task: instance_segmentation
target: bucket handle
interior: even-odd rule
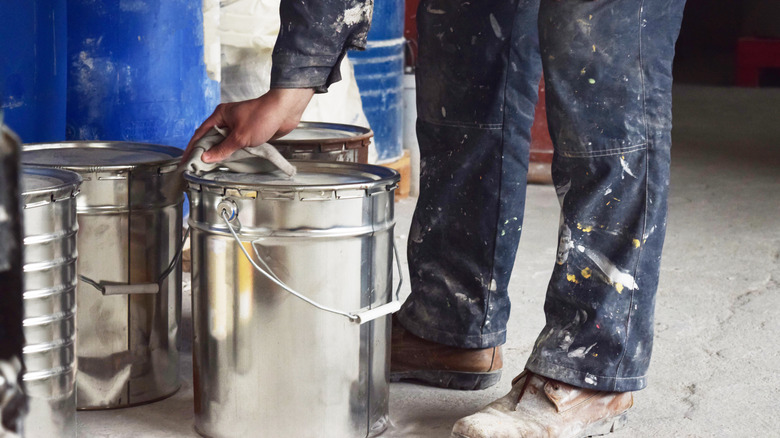
[[[159,293],[160,286],[164,280],[168,277],[175,267],[182,254],[183,248],[186,241],[189,236],[190,229],[188,228],[182,241],[174,257],[171,261],[168,266],[161,274],[156,283],[119,284],[107,284],[104,282],[98,282],[90,278],[83,275],[79,275],[79,279],[83,282],[93,286],[105,296],[139,294],[154,294]]]
[[[384,304],[372,309],[368,309],[352,312],[348,312],[328,307],[317,302],[294,290],[286,284],[277,276],[273,272],[260,256],[256,246],[256,241],[252,243],[253,248],[262,267],[252,258],[242,243],[231,223],[227,212],[224,208],[221,212],[221,216],[242,252],[255,269],[262,274],[272,282],[286,291],[309,304],[321,310],[343,316],[358,324],[363,324],[396,312],[401,309],[401,303],[399,297],[400,290],[403,283],[403,275],[402,268],[395,243],[393,243],[394,256],[399,274],[399,283],[395,291],[395,299],[388,303]]]

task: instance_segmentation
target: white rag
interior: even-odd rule
[[[198,175],[219,167],[225,167],[235,172],[242,173],[267,173],[278,169],[290,177],[296,175],[297,169],[283,157],[273,145],[266,143],[258,146],[243,148],[236,151],[224,161],[216,163],[206,163],[202,161],[202,154],[221,142],[227,137],[228,132],[222,128],[214,127],[207,132],[201,139],[196,142],[188,161],[178,168],[180,172],[188,171]]]

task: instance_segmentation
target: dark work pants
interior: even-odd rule
[[[555,150],[552,173],[562,209],[558,252],[545,303],[546,322],[526,367],[533,372],[577,386],[609,391],[629,391],[644,388],[652,346],[654,306],[666,220],[671,138],[671,66],[685,0],[540,0],[423,0],[417,14],[420,39],[417,75],[418,113],[417,130],[421,153],[421,191],[408,242],[412,293],[397,316],[406,328],[424,339],[465,348],[483,348],[504,344],[510,307],[507,289],[522,228],[530,134],[542,65],[545,77],[548,121]]]

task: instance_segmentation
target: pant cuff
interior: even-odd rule
[[[641,390],[647,386],[647,376],[633,377],[626,377],[604,376],[594,374],[565,367],[545,360],[537,356],[532,355],[529,359],[525,368],[532,372],[551,379],[560,381],[580,388],[612,392],[624,392]]]
[[[414,335],[429,341],[459,348],[479,349],[495,347],[506,343],[506,330],[478,335],[467,335],[449,332],[430,327],[430,324],[419,324],[415,321],[421,319],[414,316],[410,316],[399,311],[396,315],[396,320],[400,322],[403,327]]]

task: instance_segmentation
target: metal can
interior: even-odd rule
[[[22,163],[67,169],[78,173],[84,180],[77,200],[79,273],[77,293],[77,350],[78,358],[77,405],[78,409],[97,409],[123,407],[151,402],[172,395],[179,387],[179,327],[181,315],[181,267],[177,254],[181,246],[183,194],[177,190],[179,176],[176,170],[182,151],[174,147],[126,142],[27,143],[23,148]]]
[[[23,330],[23,263],[22,256],[23,240],[20,198],[19,151],[20,147],[19,138],[3,124],[0,111],[0,420],[0,436],[9,435],[13,436],[22,429],[26,408],[26,397],[24,393],[22,380],[24,335]]]
[[[76,328],[77,240],[76,197],[82,178],[76,173],[59,169],[24,167],[22,174],[22,196],[24,211],[24,326],[25,342],[23,354],[26,369],[23,377],[30,410],[24,424],[24,437],[76,437],[76,406],[75,395],[76,365],[75,346]]]
[[[390,319],[385,316],[400,305],[391,299],[394,213],[394,191],[399,180],[398,172],[382,167],[349,163],[295,161],[299,173],[291,179],[277,171],[269,174],[245,174],[216,170],[200,176],[185,173],[191,205],[189,224],[192,234],[192,300],[194,332],[193,357],[196,431],[210,437],[260,436],[273,437],[366,437],[380,433],[387,427]]]
[[[297,128],[288,134],[275,140],[270,141],[285,158],[292,159],[302,159],[362,163],[368,163],[368,148],[374,133],[371,129],[354,125],[319,122],[300,122]]]

